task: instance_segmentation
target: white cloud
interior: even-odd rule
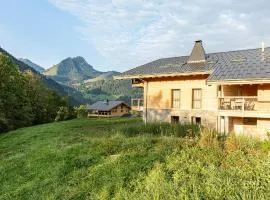
[[[241,18],[244,18],[245,14],[241,13],[242,14],[236,15],[236,16],[231,13],[232,12],[226,12],[228,13],[223,13],[219,15],[219,18],[221,25],[230,27],[230,28],[242,31],[247,30],[247,27],[245,23],[241,21]]]
[[[53,4],[60,9],[67,11],[78,18],[82,22],[76,28],[83,39],[95,45],[100,54],[110,61],[112,66],[120,66],[119,70],[125,70],[128,68],[162,57],[182,55],[189,53],[194,40],[201,39],[205,42],[206,50],[221,51],[237,48],[256,47],[262,39],[270,43],[268,34],[270,30],[270,15],[268,11],[266,3],[262,0],[250,1],[241,0],[236,2],[231,0],[195,0],[191,1],[185,0],[170,0],[166,1],[158,0],[48,0]],[[232,10],[232,2],[234,6]]]

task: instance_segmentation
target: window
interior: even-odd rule
[[[171,116],[171,122],[174,123],[179,123],[179,116]]]
[[[201,118],[199,117],[192,117],[192,124],[201,125]]]
[[[180,96],[181,90],[179,89],[173,89],[172,92],[172,108],[180,108]]]
[[[193,89],[192,92],[192,108],[195,109],[201,109],[201,105],[202,91],[201,89]]]
[[[244,118],[243,121],[244,125],[257,125],[257,118]]]

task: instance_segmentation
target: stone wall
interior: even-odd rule
[[[201,124],[204,126],[210,127],[216,129],[217,127],[217,112],[213,111],[197,110],[184,110],[164,109],[147,109],[147,114],[145,110],[143,115],[145,123],[146,122],[171,122],[171,116],[179,116],[179,119],[181,123],[191,123],[192,117],[200,117],[201,119]]]

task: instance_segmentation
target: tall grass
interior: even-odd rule
[[[137,124],[127,125],[120,128],[120,130],[116,130],[127,136],[145,135],[158,136],[165,136],[184,137],[192,137],[199,136],[199,133],[200,129],[198,125],[188,124],[180,124],[160,123],[149,123],[145,124],[141,123],[142,124]]]

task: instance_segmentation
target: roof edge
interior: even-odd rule
[[[228,85],[245,84],[259,84],[270,83],[270,78],[256,78],[258,79],[254,78],[250,78],[248,79],[231,79],[217,80],[213,80],[211,81],[207,80],[206,83],[209,84],[224,85]]]
[[[199,75],[203,75],[210,74],[214,71],[212,70],[206,70],[208,71],[194,72],[177,73],[163,74],[153,74],[137,75],[120,76],[113,76],[113,79],[116,80],[122,80],[138,78],[140,79],[143,78],[150,78],[165,77],[169,77],[182,76]]]

